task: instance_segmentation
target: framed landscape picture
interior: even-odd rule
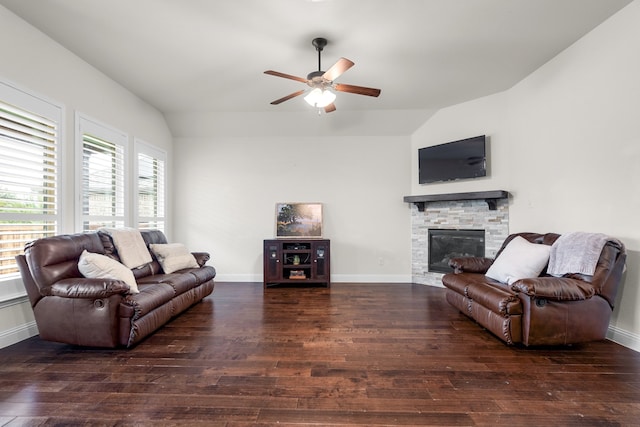
[[[276,238],[321,238],[323,222],[322,213],[322,203],[276,203]]]

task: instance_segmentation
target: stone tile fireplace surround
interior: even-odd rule
[[[412,282],[434,286],[443,287],[441,280],[443,273],[429,272],[428,229],[485,229],[485,257],[494,257],[509,233],[508,193],[501,190],[497,191],[420,196],[408,196],[403,199],[411,204],[412,250]]]

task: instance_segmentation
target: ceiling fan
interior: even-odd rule
[[[376,97],[380,96],[381,90],[377,89],[334,82],[337,78],[354,65],[355,63],[345,58],[341,58],[326,71],[321,71],[321,53],[328,41],[324,38],[314,38],[312,43],[318,53],[318,71],[314,71],[308,74],[306,79],[304,78],[291,75],[271,70],[264,71],[265,74],[291,79],[307,84],[312,89],[300,90],[285,96],[270,103],[273,105],[277,105],[283,102],[308,92],[304,99],[308,103],[313,106],[322,109],[327,113],[337,110],[333,102],[336,96],[333,90],[337,91],[369,96]]]

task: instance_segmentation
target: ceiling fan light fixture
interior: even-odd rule
[[[376,97],[380,95],[381,89],[371,88],[339,83],[334,83],[336,79],[353,66],[354,62],[342,57],[335,63],[325,71],[322,71],[321,60],[321,53],[323,49],[327,44],[327,40],[323,38],[316,38],[311,41],[318,53],[318,71],[314,71],[308,74],[306,79],[301,77],[270,70],[263,72],[266,74],[289,79],[304,83],[310,87],[311,91],[307,93],[308,90],[300,90],[290,94],[271,102],[272,105],[277,105],[293,98],[308,93],[304,98],[307,103],[313,107],[318,108],[319,114],[323,108],[326,114],[337,110],[334,102],[336,98],[335,92],[328,89],[332,89],[336,91]]]
[[[320,88],[314,88],[309,94],[304,97],[304,100],[310,105],[314,107],[323,108],[333,103],[336,98],[336,94],[331,91],[327,89],[323,90]]]

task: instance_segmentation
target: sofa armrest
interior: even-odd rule
[[[511,289],[515,292],[521,292],[531,297],[541,298],[558,301],[576,301],[590,299],[595,293],[595,288],[589,283],[578,279],[563,277],[539,277],[537,278],[528,278],[517,281],[511,285]]]
[[[478,257],[459,257],[457,258],[451,258],[449,261],[449,266],[453,268],[455,273],[469,272],[470,273],[479,273],[484,274],[489,268],[492,264],[494,260],[490,258]]]
[[[195,258],[197,263],[200,267],[203,267],[206,263],[206,262],[210,260],[210,254],[206,252],[192,252],[192,254]]]
[[[67,298],[84,298],[89,299],[102,298],[106,298],[116,294],[126,294],[130,288],[125,282],[117,280],[81,278],[71,278],[61,280],[46,288],[42,289],[43,296],[57,296]]]

